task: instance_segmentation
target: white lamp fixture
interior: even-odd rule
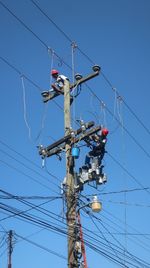
[[[102,203],[99,201],[97,196],[93,196],[92,202],[91,203],[91,207],[93,212],[100,212],[102,209]]]

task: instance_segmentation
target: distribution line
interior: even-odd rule
[[[23,240],[37,247],[42,249],[43,250],[47,251],[47,252],[60,258],[66,260],[67,258],[63,255],[59,253],[44,246],[39,244],[39,243],[33,241],[25,237],[20,235],[15,232],[15,236],[22,239]]]
[[[142,185],[143,184],[139,182],[126,168],[117,160],[109,153],[107,153],[116,164],[117,162],[117,165],[119,165],[132,179],[140,186],[149,194],[150,194],[150,191]]]
[[[126,191],[126,189],[118,191],[103,192],[102,192],[99,194],[96,195],[105,195],[116,194],[120,194],[125,192],[128,193],[136,191],[141,191],[150,189],[149,187],[145,187],[143,188],[139,188],[127,189]],[[86,195],[86,197],[94,196],[92,195]],[[83,196],[84,198],[85,198],[85,196]]]
[[[17,201],[27,206],[31,209],[33,209],[41,213],[45,216],[51,217],[49,218],[55,220],[64,225],[64,222],[61,221],[64,220],[64,217],[61,216],[44,208],[41,208],[42,205],[50,202],[57,199],[62,199],[62,196],[56,197],[58,198],[53,198],[53,200],[49,200],[37,206],[35,206],[32,202],[26,201],[22,199],[18,198],[10,193],[7,192],[1,189],[0,188],[0,192],[1,192],[7,196],[8,197],[12,198]],[[24,211],[19,212],[22,214],[23,212],[23,214],[27,211],[29,210],[26,210]],[[36,218],[40,219],[42,218],[38,217]],[[65,225],[66,227],[66,224]]]
[[[71,38],[63,31],[61,27],[56,24],[56,22],[47,15],[44,11],[34,0],[30,0],[36,7],[49,21],[50,22],[54,25],[61,34],[72,44],[73,42]],[[127,103],[124,99],[123,97],[122,100],[124,104],[127,108],[140,124],[146,131],[149,135],[150,133],[150,131],[145,125],[142,121],[135,113]],[[105,75],[103,71],[101,71],[101,73],[104,79],[113,91],[114,91],[114,88],[117,95],[119,98],[120,96],[120,95],[118,91],[112,84],[106,75]],[[95,64],[95,62],[82,50],[81,50],[78,45],[77,48],[80,52],[90,63]]]
[[[149,159],[150,157],[149,151],[148,153],[146,150],[136,139],[128,130],[125,126],[122,126],[122,125],[116,116],[115,117],[111,111],[110,111],[106,105],[105,106],[106,109],[109,113],[119,124],[134,142],[145,154],[145,156],[146,154]],[[97,99],[103,106],[104,104],[104,103],[93,91],[86,83],[86,86],[89,90]]]
[[[20,70],[16,68],[16,67],[3,57],[1,56],[0,55],[0,59],[11,68],[19,75],[21,76],[19,77],[23,77],[36,87],[36,88],[40,90],[41,93],[43,90],[42,88],[38,86],[38,85],[25,75],[23,74],[22,73]]]
[[[114,215],[110,212],[108,212],[105,208],[104,212],[108,215],[111,216],[111,217],[119,222],[119,223],[124,224],[124,222],[119,218]],[[129,228],[133,231],[134,231],[140,235],[141,235],[141,232],[140,232],[134,227],[128,224],[127,223],[128,228]],[[120,226],[112,221],[113,220],[109,220],[111,219],[103,215],[104,218],[110,222],[110,221],[116,226],[114,227],[118,226],[120,229]],[[145,236],[141,237],[144,238],[149,241],[150,241],[150,239]],[[141,240],[137,238],[137,242],[138,240],[139,242],[144,244]],[[150,246],[145,243],[145,246],[148,247]],[[124,229],[122,228],[121,228],[122,230]],[[100,218],[99,220],[101,220]]]
[[[7,61],[6,62],[4,58],[1,59],[5,62],[12,68],[16,71],[17,71],[18,74],[22,74],[21,73],[17,68],[13,66]],[[92,91],[90,87],[86,85],[88,88],[92,93],[93,95],[94,93],[94,96],[98,98],[99,101],[102,102],[99,97],[97,97],[97,95]],[[133,175],[128,172],[128,176],[130,174],[131,177],[135,179],[133,180],[136,180]],[[125,131],[127,131],[127,132],[130,136],[131,137],[132,137],[126,128],[125,127]],[[113,116],[113,115],[109,109],[107,107],[107,109],[112,116]],[[135,141],[138,146],[140,144],[136,142],[134,137],[134,141]],[[122,166],[123,170],[124,168],[123,167],[119,162],[118,162],[120,166]],[[145,150],[142,146],[142,148],[144,151],[145,153]],[[137,183],[141,186],[141,185],[138,181]],[[149,156],[149,155],[147,152],[146,154]],[[117,117],[116,120],[118,120]],[[52,173],[51,175],[53,176]]]
[[[49,53],[49,51],[53,51],[53,52],[60,61],[70,69],[72,68],[58,55],[58,54],[54,52],[54,50],[47,45],[34,31],[30,28],[16,15],[3,3],[2,2],[1,0],[0,3],[3,7],[5,9],[17,20],[20,24],[34,36],[46,49]]]
[[[124,104],[130,112],[136,119],[139,123],[146,131],[149,135],[150,133],[150,131],[145,125],[142,121],[136,114],[133,110],[127,103],[122,96],[121,99]],[[111,88],[114,92],[114,89],[116,94],[117,94],[117,97],[120,97],[120,95],[117,89],[113,87],[112,83],[110,82],[108,78],[107,78],[103,72],[101,72],[101,73],[103,77],[107,83]]]
[[[1,7],[2,5],[4,9],[5,8],[18,22],[24,26],[24,28],[25,28],[35,36],[46,49],[48,50],[49,48],[46,43],[42,40],[41,40],[39,36],[32,31],[25,23],[12,12],[2,1],[0,1]]]
[[[29,159],[19,152],[15,150],[11,147],[5,143],[1,140],[0,139],[0,143],[7,148],[21,157],[29,163],[36,167],[37,168],[43,171],[44,170],[40,168],[42,167],[38,167],[40,166],[38,165],[30,159]],[[58,180],[59,181],[60,181],[58,177],[49,172],[48,171],[49,175],[50,175],[54,178]]]
[[[69,37],[70,36],[66,34],[60,27],[61,26],[57,26],[59,25],[55,23],[54,20],[51,19],[50,16],[47,15],[45,11],[44,13],[44,10],[40,8],[40,7],[35,1],[31,0],[30,0],[43,15],[56,27],[58,31],[62,33],[63,35],[71,44],[72,46],[73,40]],[[90,56],[86,55],[77,45],[77,48],[83,56],[87,58],[92,64],[96,64],[88,57]]]
[[[93,218],[97,220],[100,224],[101,225],[103,225],[103,227],[107,225],[108,226],[115,231],[117,231],[116,227],[117,225],[119,229],[123,230],[124,229],[117,224],[105,216],[103,215],[102,214],[101,218],[100,218],[96,216],[92,213],[87,212],[89,213],[88,214],[92,215]],[[136,240],[134,240],[131,238],[127,239],[133,242],[131,243],[133,243],[140,246],[140,247],[149,252],[149,246],[144,242],[138,238],[136,237],[133,238]],[[109,224],[105,222],[101,219],[106,218],[104,219],[108,220]],[[114,224],[115,226],[115,228],[110,225],[110,223]],[[134,228],[128,225],[129,227],[133,229]],[[112,232],[109,231],[109,235],[111,233],[112,235]],[[138,234],[140,235],[139,231]],[[123,248],[124,250],[124,247]]]
[[[54,20],[51,19],[50,16],[47,15],[45,11],[44,13],[44,10],[40,8],[40,7],[35,1],[31,0],[30,0],[43,15],[56,27],[58,31],[62,33],[65,38],[66,38],[72,45],[73,41],[69,36],[70,35],[68,35],[58,26],[59,25],[55,23]],[[85,53],[77,46],[77,48],[84,57],[88,59],[88,61],[90,61],[90,63],[95,64],[92,59],[90,59],[90,57]]]
[[[57,192],[44,184],[40,182],[36,179],[32,177],[29,175],[28,175],[22,171],[12,165],[11,165],[4,161],[0,159],[0,162],[12,169],[13,169],[26,177],[37,183],[43,187],[49,190],[50,190],[56,194],[58,194],[58,192]]]
[[[124,252],[125,249],[126,251],[126,252],[129,256],[130,254],[131,259],[138,263],[139,263],[137,260],[137,256],[135,259],[135,256],[134,256],[128,252],[120,242],[106,229],[105,225],[101,222],[100,221],[101,226],[106,230],[107,230],[112,237],[117,243],[118,244],[120,245]],[[97,225],[92,217],[93,216],[89,214],[90,218],[91,219],[93,223],[96,227],[100,233],[102,233],[101,228],[97,227],[99,226]],[[104,237],[104,238],[106,241],[106,242],[110,244],[110,248],[111,246],[111,245],[108,240]],[[116,251],[115,252],[116,254]],[[118,255],[117,256],[118,258]]]
[[[39,224],[48,228],[52,229],[53,231],[57,231],[59,233],[64,234],[66,235],[67,233],[61,229],[48,224],[49,223],[44,222],[40,220],[41,221],[38,221],[30,215],[30,219],[29,216],[24,214],[25,215],[21,214],[17,216],[19,216],[23,217],[23,218],[28,220],[29,222],[29,220],[35,224],[35,223],[39,225]],[[110,252],[109,251],[106,255],[105,252],[101,247],[101,249],[94,244],[88,241],[86,241],[87,246],[93,249],[94,250],[96,249],[97,252],[102,253],[107,259],[107,257],[113,259],[113,254]],[[7,211],[10,211],[10,208],[4,207],[0,207],[3,209]],[[118,262],[119,258],[117,259],[114,260]],[[137,267],[134,264],[132,265],[135,267]]]
[[[38,207],[35,207],[35,205],[30,202],[24,202],[24,201],[20,200],[17,199],[17,201],[20,201],[21,203],[25,203],[26,205],[29,205],[33,209],[33,208],[37,210],[38,209],[39,210],[39,204]],[[1,191],[7,195],[9,196],[13,196],[13,195],[6,192],[5,191]],[[42,209],[42,211],[40,210],[40,212],[42,212],[43,213],[45,211],[45,209]],[[49,211],[46,210],[47,212],[50,213]],[[14,197],[15,198],[15,196]],[[43,211],[43,212],[42,211]]]
[[[135,138],[127,129],[125,126],[122,126],[125,131],[135,143],[150,159],[150,155],[146,150]],[[86,86],[93,95],[94,96],[97,98],[100,103],[104,105],[103,101],[96,95],[90,87],[86,84]],[[105,107],[109,113],[119,124],[120,126],[120,122],[117,117],[115,117],[114,117],[113,113],[109,110],[107,106],[105,104]],[[14,70],[16,69],[15,67],[8,63],[6,62],[8,61],[3,60],[11,67],[11,65]],[[63,110],[63,108],[60,108],[59,106],[59,108]],[[0,57],[0,58],[4,59],[1,57]],[[24,76],[25,78],[27,77],[25,76]],[[20,75],[20,70],[19,73]]]
[[[95,216],[96,215],[92,214],[93,217],[100,223],[100,226],[103,222],[104,226],[108,226],[112,230],[116,232],[118,232],[118,230],[116,228],[117,226],[123,233],[124,229],[124,228],[119,225],[115,222],[114,222],[109,218],[108,218],[102,214],[100,218]],[[135,238],[128,238],[128,240],[135,244],[139,246],[143,249],[149,252],[149,245],[145,244],[147,243],[137,237],[133,237]],[[140,232],[136,230],[136,234],[141,236],[141,233],[138,233]],[[128,227],[130,227],[133,231],[133,229],[135,230],[132,226],[128,225]],[[91,213],[89,211],[87,212],[86,213],[91,215]],[[116,227],[114,228],[111,224],[110,226],[110,223],[114,225]],[[111,233],[109,230],[109,234],[113,234],[111,230]],[[147,237],[144,237],[146,239],[150,240]],[[106,221],[106,220],[109,222],[108,224]],[[121,224],[123,223],[121,220]],[[105,209],[104,212],[106,212]],[[97,238],[97,233],[96,236]],[[139,238],[144,238],[142,237]],[[104,220],[105,218],[105,222]],[[117,217],[116,218],[117,220]],[[108,232],[107,233],[108,235]]]
[[[57,233],[61,233],[62,235],[66,235],[67,233],[67,231],[62,229],[62,226],[59,225],[53,222],[47,221],[49,220],[45,221],[43,218],[35,216],[31,214],[28,214],[24,211],[19,210],[10,206],[6,205],[2,203],[0,203],[0,209],[8,212],[12,214],[13,215],[10,215],[6,218],[1,219],[0,221],[5,220],[12,217],[16,217],[18,219],[22,220],[23,222],[27,222],[38,227],[45,227],[45,229],[49,230],[53,230],[53,232]],[[53,223],[55,225],[52,225]],[[30,210],[32,209],[27,209]],[[52,224],[50,224],[51,222]]]
[[[88,212],[85,208],[85,212],[89,215],[92,215],[100,224],[101,226],[103,223],[103,226],[107,226],[106,225],[112,229],[116,231],[119,231],[116,228],[117,225],[122,231],[124,229],[117,224],[113,222],[109,218],[107,219],[103,214],[102,212],[101,218],[96,217],[94,214],[89,211]],[[145,243],[137,238],[134,238],[134,240],[130,238],[128,240],[132,241],[135,245],[135,243],[137,244],[145,250],[148,251],[150,250],[146,248],[147,246]],[[97,239],[99,237],[97,233],[95,235],[94,241],[97,242],[98,242]],[[88,232],[94,234],[93,231],[94,230],[89,230],[88,228],[88,230],[84,228],[86,231],[90,231]],[[103,221],[103,218],[108,220],[109,224]],[[115,225],[115,228],[110,225],[110,222]],[[137,231],[140,236],[142,234],[140,233],[139,233],[136,229],[136,233]],[[112,232],[109,231],[109,235],[110,233],[112,237]],[[82,200],[82,204],[86,204],[83,202]],[[130,225],[129,227],[133,229]],[[137,243],[137,241],[139,242],[141,243]],[[145,245],[146,247],[144,247],[144,243]],[[108,235],[108,232],[107,233]]]
[[[0,4],[14,17],[29,31],[47,48],[47,50],[51,50],[54,51],[53,49],[49,48],[49,46],[43,41],[39,38],[39,36],[34,33],[23,21],[19,18],[5,5],[0,1]],[[124,100],[122,97],[123,102],[125,105],[129,110],[132,114],[147,132],[150,134],[150,131],[139,118],[135,113]],[[102,74],[105,80],[114,91],[114,88],[109,80],[104,74],[102,71]],[[84,53],[79,47],[78,49],[93,65],[94,63],[89,57],[86,53]],[[70,69],[72,69],[62,58],[55,53],[55,54],[59,59],[62,62]],[[49,18],[49,16],[44,13],[34,1],[30,0],[30,1],[34,3],[45,16],[48,17],[51,22],[53,21]],[[57,25],[57,24],[53,22],[54,25],[57,26],[57,30],[58,29],[67,37],[67,36]],[[69,38],[67,38],[67,39],[72,43],[71,39]],[[118,97],[120,95],[117,90]]]
[[[12,197],[10,196],[0,195],[0,199],[6,199],[4,200],[8,199],[7,200],[13,199],[12,200],[14,199],[19,200],[42,200],[40,199],[44,200],[44,199],[46,200],[47,199],[51,201],[55,200],[60,198],[60,196],[23,196],[13,195]]]
[[[48,216],[52,221],[52,219],[60,223],[64,225],[64,223],[60,220],[57,218],[61,218],[60,216],[47,210],[43,208],[40,207],[50,201],[47,201],[43,203],[38,205],[34,205],[33,203],[29,202],[27,204],[21,200],[17,200],[26,205],[30,208],[29,209],[21,210],[11,206],[5,205],[4,203],[0,203],[0,208],[3,210],[5,210],[12,214],[7,217],[0,219],[0,221],[3,221],[13,217],[13,218],[15,217],[20,219],[20,217],[27,220],[28,221],[33,221],[34,225],[36,223],[37,226],[43,224],[43,226],[47,227],[52,226],[53,228],[53,230],[57,230],[56,226],[60,227],[58,228],[63,228],[63,226],[61,224],[61,226],[57,224],[54,222],[48,220],[46,221],[42,218],[33,214],[27,214],[28,211],[34,210],[40,212],[46,216]],[[54,224],[55,225],[50,225],[50,224]]]
[[[137,180],[135,176],[128,171],[127,168],[126,168],[113,156],[109,153],[107,151],[107,153],[110,157],[122,170],[126,172],[127,175],[128,173],[128,176],[132,178],[138,185],[142,187],[143,188],[138,189],[124,190],[117,192],[104,193],[104,195],[107,194],[121,193],[131,191],[139,190],[143,190],[147,192],[149,195],[150,193],[149,189],[150,189],[149,187],[147,187],[143,186],[139,181],[140,180]],[[103,194],[100,190],[96,189],[98,193],[99,192],[100,194],[98,195],[103,195]],[[93,187],[90,184],[88,185],[91,187]],[[88,195],[86,196],[90,196],[92,195]]]
[[[102,221],[105,225],[107,224],[107,226],[108,226],[115,231],[119,231],[116,228],[116,226],[123,231],[124,229],[121,227],[115,222],[114,222],[109,218],[108,218],[102,214],[100,219],[99,217],[94,215],[93,213],[92,216],[101,224]],[[149,247],[146,243],[142,241],[138,238],[133,238],[136,240],[135,242],[132,238],[128,239],[134,243],[138,243],[137,242],[137,240],[140,244],[137,244],[145,250],[150,250],[146,248]],[[112,214],[103,209],[103,212],[109,214],[116,220],[120,222],[122,223],[120,224],[124,223],[124,222]],[[130,229],[135,231],[137,234],[141,235],[141,234],[138,230],[131,226],[132,225],[127,224],[128,228],[130,228]],[[145,238],[146,240],[150,240],[150,239],[145,236],[141,238]],[[109,222],[109,224],[105,222],[104,223],[103,218]],[[85,196],[84,198],[89,202],[89,199]],[[110,225],[111,222],[114,226],[115,224],[115,228]],[[92,214],[89,211],[85,213],[89,214],[88,213]],[[82,202],[84,203],[83,200]],[[145,244],[145,248],[144,246]]]
[[[6,62],[4,58],[1,59],[5,62],[12,68],[16,71],[17,71],[18,74],[22,74],[21,73],[17,68],[13,66],[7,61]],[[86,85],[88,88],[92,93],[93,95],[94,93],[94,97],[95,95],[98,99],[101,103],[102,102],[99,97],[98,97],[97,96],[91,89],[90,87]],[[129,177],[130,175],[141,187],[141,185],[132,174],[128,172]],[[115,162],[118,162],[119,166],[121,166],[121,169],[122,167],[124,171],[125,169],[116,159]],[[113,116],[113,115],[109,109],[107,107],[107,109],[112,116]],[[4,144],[4,143],[0,141],[0,142],[6,146],[6,144]],[[36,165],[38,168],[40,167]],[[54,176],[51,174],[50,172],[51,176]],[[147,190],[147,188],[144,189]],[[62,107],[61,109],[63,109]],[[117,118],[116,120],[118,120]],[[28,161],[30,161],[29,159]]]
[[[64,218],[59,215],[44,208],[41,208],[42,205],[50,202],[54,200],[54,199],[52,200],[47,201],[39,205],[35,206],[36,205],[31,202],[27,201],[26,201],[20,198],[18,198],[10,193],[7,192],[1,189],[0,188],[0,192],[1,192],[7,196],[7,197],[12,198],[17,201],[29,207],[31,211],[31,209],[33,209],[41,213],[46,216],[50,217],[50,219],[53,219],[57,221],[66,226],[67,225],[63,222],[62,221]],[[17,212],[14,216],[25,214],[28,210],[26,210],[22,211],[9,206],[7,206],[8,208],[13,209],[13,213],[15,211]],[[63,198],[60,196],[56,198],[55,198],[55,200],[59,198],[59,199]],[[39,217],[37,217],[37,219],[42,219]],[[5,219],[0,219],[3,220]],[[3,204],[2,202],[1,204]],[[31,214],[30,215],[31,217]]]
[[[90,245],[92,244],[90,243],[89,245],[89,242],[87,242],[89,246]],[[61,230],[61,232],[62,232],[62,231]]]
[[[118,201],[108,200],[104,202],[107,202],[115,204],[125,205],[130,206],[134,206],[141,207],[150,208],[150,205],[144,204],[134,203],[130,203],[122,201]]]
[[[63,231],[56,228],[54,229],[58,229],[56,230],[60,233],[65,233]],[[53,229],[52,225],[51,228]],[[66,231],[65,234],[66,236]],[[47,227],[48,227],[48,226],[47,225]],[[49,225],[49,227],[50,227],[50,226]]]
[[[50,180],[46,177],[42,175],[38,172],[32,168],[31,168],[16,158],[12,156],[8,153],[4,151],[1,149],[0,148],[0,152],[1,152],[17,162],[23,166],[31,171],[32,171],[36,174],[43,178],[47,181],[49,181],[49,183],[54,184],[52,185],[59,186],[57,184]],[[56,177],[59,182],[61,181]]]

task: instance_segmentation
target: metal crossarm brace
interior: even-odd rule
[[[91,79],[99,75],[100,71],[100,69],[96,71],[95,71],[92,73],[84,77],[83,77],[75,82],[76,83],[70,84],[69,88],[70,86],[70,90],[71,90],[77,86],[82,84],[82,83],[86,82]],[[64,94],[64,92],[58,92],[57,88],[53,85],[52,84],[53,89],[54,87],[56,91],[55,92],[53,96],[50,95],[50,94],[46,97],[45,97],[43,101],[46,102],[53,99],[54,98],[60,95],[60,94]]]
[[[101,130],[101,126],[98,126],[94,128],[84,134],[81,134],[81,136],[76,138],[71,141],[71,143],[72,145],[78,143],[78,142],[83,140],[87,138],[89,136],[95,133],[100,130]],[[46,151],[46,155],[45,156],[49,157],[53,155],[58,154],[64,149],[65,149],[65,143],[61,145],[62,146],[58,148],[58,147],[48,151]]]
[[[44,148],[42,147],[39,148],[39,154],[45,156],[49,156],[49,150],[50,152],[53,148],[54,149],[54,153],[52,154],[56,154],[58,149],[59,152],[62,150],[60,149],[65,147],[64,143],[68,140],[71,139],[72,135],[70,132],[70,134],[66,136],[55,142],[47,147]],[[92,121],[89,122],[84,124],[85,129],[89,129],[90,128],[93,126],[94,126],[94,122]],[[83,128],[82,127],[80,128],[75,131],[73,131],[74,135],[76,136],[83,132]],[[59,147],[61,148],[58,148]]]

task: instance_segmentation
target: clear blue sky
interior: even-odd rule
[[[7,236],[7,232],[12,229],[19,236],[15,236],[12,260],[13,267],[18,268],[32,267],[41,268],[55,267],[62,268],[67,266],[66,260],[28,242],[19,237],[27,238],[48,250],[56,252],[67,258],[67,237],[50,229],[50,224],[66,232],[66,224],[60,220],[63,214],[63,203],[61,199],[50,199],[48,203],[40,205],[48,200],[24,200],[39,206],[40,212],[21,202],[3,197],[9,197],[2,190],[15,196],[41,196],[60,197],[60,183],[65,175],[65,154],[61,162],[54,156],[47,159],[45,168],[41,168],[42,162],[36,147],[41,144],[47,146],[64,135],[63,97],[58,97],[56,103],[51,101],[46,105],[42,103],[41,90],[49,89],[51,81],[49,73],[52,67],[58,69],[72,80],[75,71],[85,75],[90,73],[94,62],[102,67],[102,74],[84,85],[72,108],[72,116],[73,120],[81,118],[87,122],[92,120],[107,127],[110,131],[104,163],[108,179],[108,183],[96,190],[87,185],[82,194],[88,197],[93,194],[98,194],[103,204],[103,211],[96,216],[101,220],[93,220],[82,211],[82,217],[83,227],[87,228],[85,235],[86,241],[91,243],[100,251],[123,263],[125,267],[150,267],[150,218],[149,214],[150,202],[149,161],[150,157],[150,122],[149,118],[150,80],[149,72],[150,68],[150,33],[149,29],[150,21],[150,0],[118,0],[72,1],[66,0],[62,1],[34,0],[47,15],[49,19],[29,0],[0,0],[0,66],[1,72],[0,79],[1,91],[0,106],[1,122],[0,145],[0,204],[0,261],[2,267],[7,267],[7,242],[3,241]],[[86,246],[88,267],[115,267],[119,265]],[[20,213],[14,209],[27,212],[28,216],[48,223],[48,226],[33,224],[33,218],[31,222],[12,213]],[[79,158],[76,162],[76,170],[83,165],[85,155],[88,149],[83,147]],[[78,48],[72,53],[70,40],[76,42]],[[143,260],[141,265],[137,261],[137,257]],[[72,120],[72,127],[77,128],[76,124]],[[93,91],[95,95],[90,92],[89,87]],[[132,253],[131,259],[127,258]],[[68,66],[73,67],[73,71]]]

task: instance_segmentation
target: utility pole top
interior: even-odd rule
[[[101,67],[97,65],[94,65],[92,68],[93,72],[92,73],[88,75],[83,77],[81,74],[76,74],[75,77],[76,80],[75,83],[71,84],[70,83],[69,81],[69,96],[70,94],[70,90],[71,92],[74,88],[79,86],[91,79],[99,75],[101,70]],[[41,94],[43,98],[43,102],[45,103],[60,95],[63,95],[64,93],[64,88],[63,90],[58,88],[56,84],[52,84],[51,86],[54,92],[51,95],[51,91],[43,91]],[[71,104],[73,102],[70,102],[70,106]]]

